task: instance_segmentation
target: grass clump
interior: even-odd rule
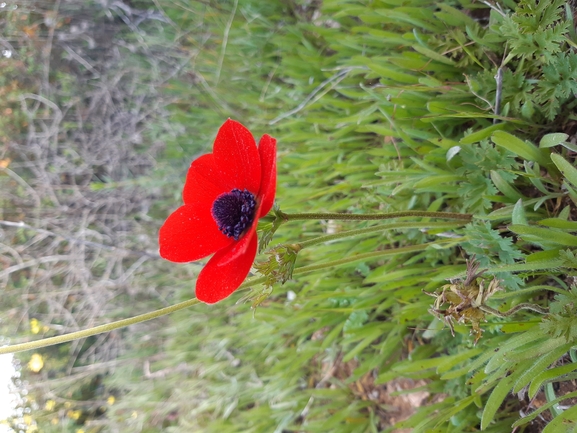
[[[550,83],[536,43],[531,53],[514,49],[509,22],[522,22],[530,3],[491,8],[467,3],[438,5],[426,2],[356,4],[337,2],[293,6],[271,2],[262,10],[252,2],[228,6],[229,21],[206,15],[206,6],[194,5],[182,21],[220,36],[203,46],[196,63],[211,90],[203,89],[202,98],[227,115],[241,115],[280,139],[279,203],[283,211],[333,211],[361,213],[415,209],[448,210],[474,213],[479,219],[452,234],[464,237],[459,249],[438,247],[375,261],[362,261],[332,271],[299,276],[274,290],[252,317],[231,307],[208,311],[213,322],[182,315],[179,326],[196,323],[191,334],[167,349],[167,358],[174,358],[187,341],[187,364],[198,370],[193,379],[202,396],[182,413],[178,420],[199,430],[252,431],[365,431],[407,428],[426,432],[436,426],[451,431],[510,429],[520,409],[531,410],[531,399],[510,396],[532,381],[525,373],[568,362],[570,340],[549,340],[538,325],[541,315],[524,309],[509,317],[487,315],[488,324],[479,322],[484,333],[476,347],[467,327],[456,323],[454,338],[427,314],[433,301],[421,292],[435,290],[462,272],[463,253],[473,257],[500,281],[505,293],[494,293],[487,301],[504,313],[528,300],[547,307],[547,290],[565,290],[560,252],[571,230],[537,232],[536,223],[552,216],[570,222],[575,206],[549,155],[554,151],[566,155],[567,135],[554,146],[537,148],[535,144],[553,125],[548,122],[559,115],[556,132],[571,134],[571,118],[559,108],[570,101],[560,94],[556,100],[544,98],[540,90]],[[406,229],[300,251],[296,267],[374,250],[435,240],[435,234]],[[350,223],[330,221],[282,226],[271,244],[293,242],[350,228]],[[572,44],[567,18],[557,3],[539,11],[553,20],[537,19],[541,30],[563,53]],[[517,333],[528,343],[524,357],[514,356],[498,370],[484,369],[494,352]],[[395,387],[408,388],[419,399],[401,423],[388,405],[404,402],[389,395]],[[522,98],[509,81],[522,73],[530,84]],[[497,72],[502,71],[501,111],[496,108]],[[187,391],[169,394],[174,406]],[[201,23],[191,24],[192,17],[202,17]],[[551,62],[564,60],[554,52]],[[192,337],[200,332],[204,336],[201,342]],[[195,91],[187,99],[198,100]],[[516,38],[524,37],[520,26]]]

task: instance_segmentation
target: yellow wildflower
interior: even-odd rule
[[[34,318],[30,320],[30,329],[33,334],[37,334],[39,333],[41,329],[40,322],[35,318]]]
[[[30,361],[28,363],[28,367],[32,372],[37,373],[43,368],[44,364],[44,363],[43,359],[41,355],[37,353],[34,353],[31,357]]]
[[[67,412],[67,416],[71,419],[72,419],[76,420],[80,418],[81,412],[80,410],[68,410]]]

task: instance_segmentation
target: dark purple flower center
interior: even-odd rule
[[[256,201],[254,195],[247,190],[242,191],[238,189],[233,189],[232,191],[221,195],[214,201],[211,212],[215,220],[220,231],[227,236],[238,240],[242,233],[252,224],[255,215]]]

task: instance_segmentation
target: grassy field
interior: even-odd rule
[[[464,220],[412,216],[382,221],[344,221],[331,217],[283,223],[256,262],[255,272],[295,261],[293,276],[269,271],[267,283],[244,288],[217,305],[198,305],[158,319],[74,342],[19,354],[24,378],[30,383],[23,411],[11,421],[16,431],[67,432],[475,432],[571,432],[577,427],[576,345],[577,193],[576,144],[577,42],[574,2],[533,0],[490,2],[410,0],[240,1],[162,1],[104,8],[95,4],[47,5],[3,14],[17,57],[1,60],[5,78],[0,84],[12,117],[3,118],[2,191],[2,277],[6,287],[2,327],[13,343],[72,332],[174,304],[194,297],[194,281],[203,264],[172,264],[157,257],[157,232],[166,217],[181,204],[181,192],[188,164],[211,147],[218,128],[228,117],[241,121],[258,137],[267,132],[278,139],[278,207],[287,214],[308,212],[358,215],[424,211],[460,213]],[[259,239],[270,232],[272,217],[259,225]],[[43,368],[28,364],[34,354],[42,356]],[[97,29],[109,25],[106,39]],[[96,15],[96,25],[81,24]]]

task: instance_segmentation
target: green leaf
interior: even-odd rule
[[[526,322],[516,323],[512,322],[510,323],[506,323],[500,327],[500,331],[505,334],[511,334],[515,333],[524,332],[533,327],[537,326],[540,322]]]
[[[413,84],[418,83],[418,77],[413,75],[402,72],[397,68],[394,68],[380,64],[376,62],[372,62],[368,64],[369,68],[378,74],[382,77],[387,78],[400,83],[404,83]]]
[[[523,141],[516,137],[504,131],[495,131],[491,138],[495,144],[512,152],[523,159],[536,162],[543,166],[549,166],[551,165],[547,157],[547,153],[531,144]]]
[[[524,161],[523,165],[526,172],[531,183],[541,192],[546,195],[550,193],[545,187],[541,178],[540,169],[539,164],[528,162],[530,161]]]
[[[571,231],[577,231],[577,221],[568,221],[564,219],[556,218],[549,218],[538,221],[539,225]]]
[[[527,369],[514,385],[513,392],[517,393],[530,382],[537,374],[545,369],[565,354],[571,347],[573,343],[567,343],[550,350],[550,351],[544,353],[532,366]]]
[[[577,246],[577,237],[567,233],[552,229],[549,229],[526,225],[512,224],[508,228],[515,233],[520,235],[527,241],[532,242],[562,245],[563,246]]]
[[[512,201],[520,201],[523,197],[511,184],[504,179],[499,172],[495,170],[490,170],[490,176],[492,181],[499,191]]]
[[[443,24],[436,20],[431,10],[423,7],[398,7],[394,9],[383,9],[375,10],[376,14],[381,15],[381,17],[377,17],[392,23],[405,22],[410,24],[432,32],[441,31]]]
[[[563,396],[559,397],[554,400],[552,400],[540,407],[527,416],[520,419],[513,423],[512,426],[514,428],[526,424],[539,416],[543,412],[556,405],[562,401],[568,399],[577,397],[577,391],[574,391]]]
[[[547,383],[544,387],[544,392],[545,396],[548,401],[551,401],[556,399],[556,394],[552,383]],[[550,409],[551,414],[555,417],[559,415],[560,415],[563,410],[556,405],[553,405]]]
[[[529,263],[545,261],[559,260],[559,254],[560,248],[555,249],[550,249],[543,251],[538,251],[527,256],[526,259],[526,263]]]
[[[376,329],[374,330],[343,357],[343,362],[348,362],[360,353],[364,349],[368,346],[374,341],[382,335],[382,331]]]
[[[345,323],[344,321],[334,326],[334,327],[326,336],[323,340],[321,347],[323,350],[329,347],[332,343],[340,334],[343,329]]]
[[[448,380],[463,376],[476,370],[488,361],[494,354],[490,351],[486,351],[478,357],[467,365],[458,369],[449,371],[449,372],[442,375],[441,378],[443,380]]]
[[[493,420],[499,408],[510,391],[513,385],[524,372],[532,363],[532,360],[526,360],[515,366],[515,371],[508,376],[502,379],[493,390],[484,408],[481,420],[481,430],[485,430]]]
[[[460,363],[464,361],[469,360],[483,352],[483,350],[479,348],[474,348],[476,349],[471,349],[458,354],[441,358],[442,362],[439,363],[436,371],[440,374],[448,371]]]
[[[560,143],[560,145],[573,152],[577,152],[577,145],[575,145],[569,142],[562,142],[564,143]]]
[[[400,138],[400,135],[396,131],[385,126],[381,124],[372,124],[368,125],[363,125],[356,128],[356,131],[361,132],[373,132],[380,135],[387,137],[391,137]]]
[[[557,154],[550,154],[551,159],[559,170],[568,181],[576,187],[577,187],[577,169],[570,163],[564,159],[564,158]]]
[[[413,428],[412,433],[427,433],[431,432],[444,431],[440,425],[446,425],[453,416],[461,412],[476,401],[477,396],[472,395],[458,401],[451,405],[447,408],[434,415],[432,414]],[[442,430],[431,430],[431,424],[435,428],[439,428]]]
[[[528,395],[531,400],[536,395],[544,381],[551,381],[558,378],[561,379],[560,377],[573,371],[577,369],[577,363],[571,363],[546,370],[536,375],[530,385]]]
[[[567,342],[567,339],[563,336],[555,338],[548,338],[542,341],[527,345],[529,346],[517,349],[508,353],[505,358],[510,361],[519,362],[529,359],[533,359],[542,355],[548,353]]]
[[[547,425],[543,430],[542,433],[565,433],[574,432],[577,425],[577,405],[576,405],[564,410],[561,414],[557,416],[551,421]]]
[[[429,188],[440,184],[444,185],[448,183],[455,182],[462,180],[462,176],[452,175],[429,175],[423,179],[414,183],[412,187],[416,189],[418,188],[429,187]]]
[[[430,49],[415,43],[412,47],[414,50],[422,54],[431,59],[447,65],[455,66],[456,64],[454,61]]]
[[[539,143],[539,147],[544,148],[548,148],[556,146],[566,141],[569,135],[564,133],[551,133],[543,136]]]
[[[459,142],[461,144],[470,144],[478,142],[489,137],[496,131],[505,129],[508,125],[505,123],[499,123],[485,128],[467,135],[462,138]]]
[[[476,25],[476,22],[468,15],[464,13],[460,10],[443,3],[439,3],[438,6],[443,12],[442,13],[438,12],[434,14],[451,26],[459,27],[472,26],[472,27]]]
[[[505,356],[512,350],[522,346],[536,341],[545,337],[545,333],[537,328],[536,329],[532,329],[522,334],[510,338],[505,342],[500,344],[497,351],[487,365],[485,369],[486,374],[495,370],[505,362]]]
[[[514,224],[521,224],[525,225],[527,224],[527,220],[524,208],[522,199],[520,198],[513,207],[512,216],[511,216],[513,225]]]

